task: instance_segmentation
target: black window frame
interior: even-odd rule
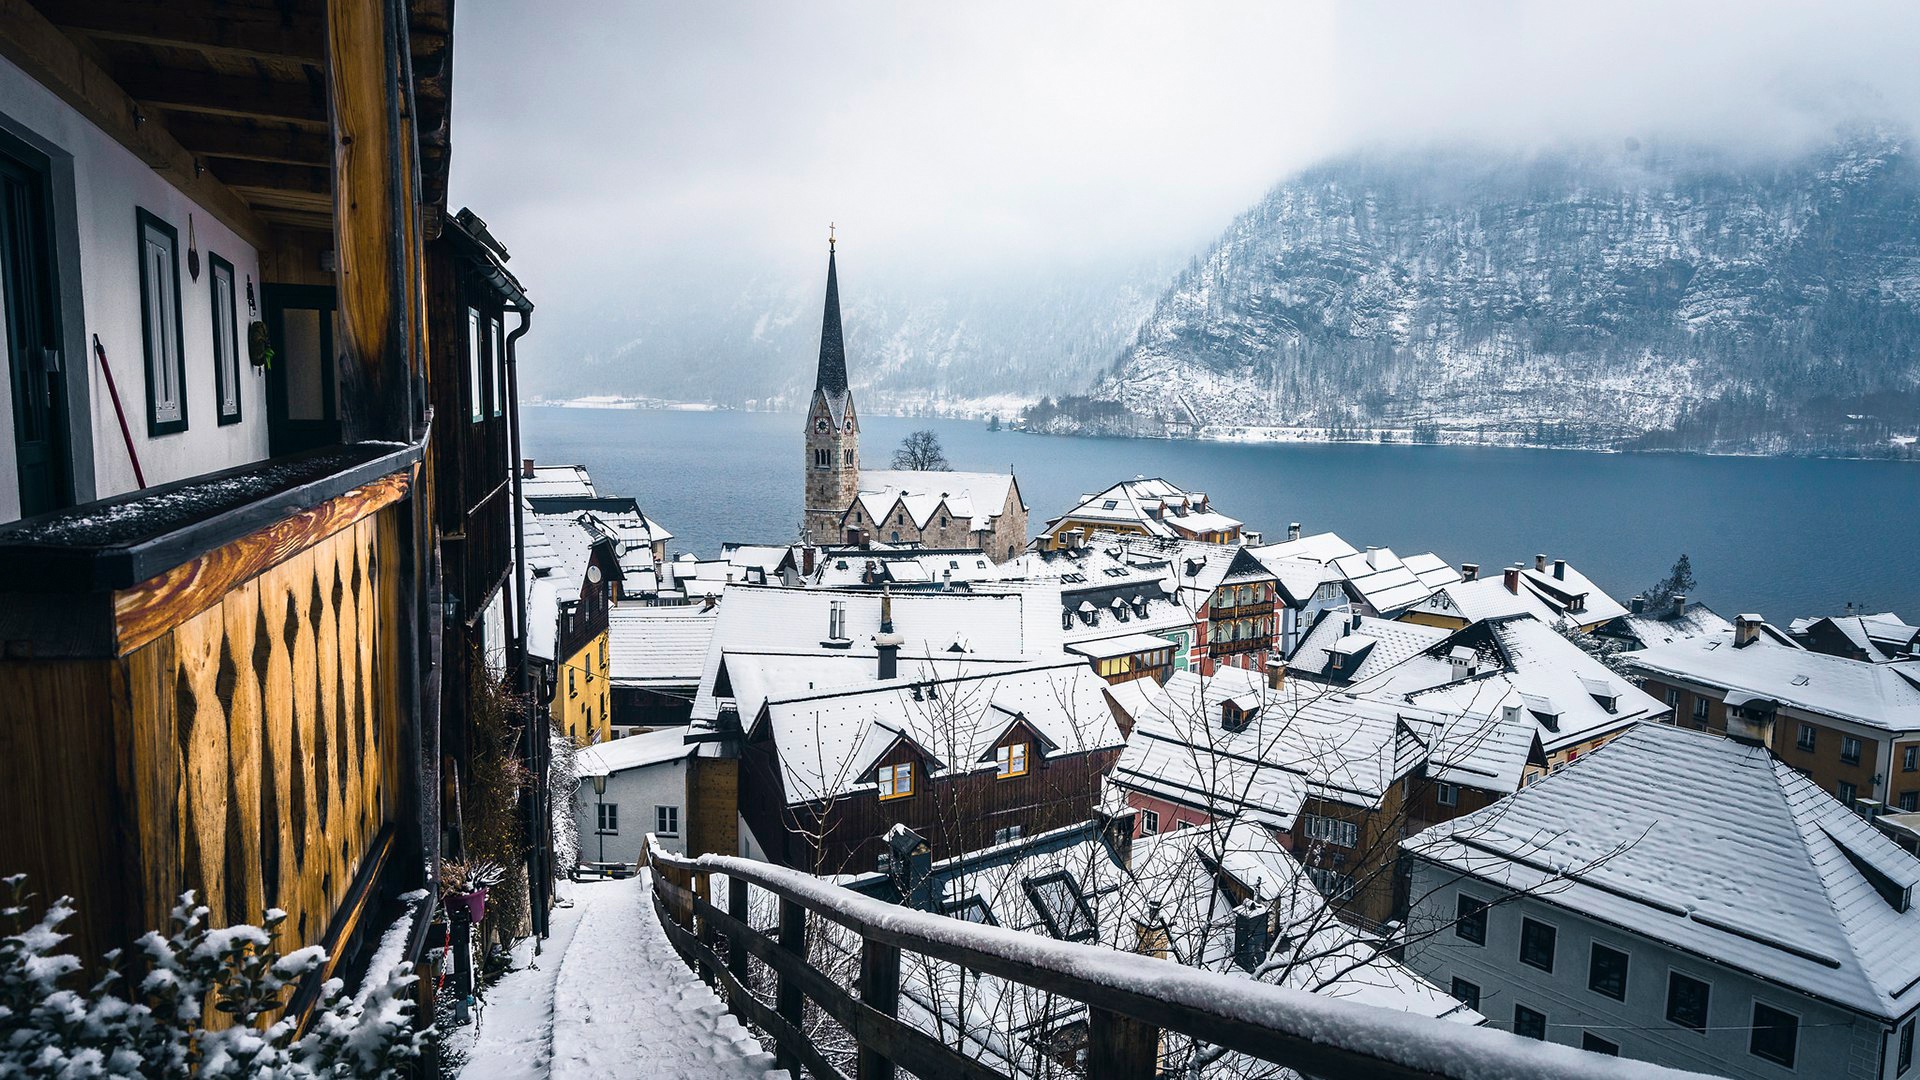
[[[1691,716],[1697,724],[1705,725],[1710,723],[1711,719],[1710,715],[1712,700],[1704,695],[1695,693]]]
[[[237,271],[232,263],[216,253],[208,251],[208,272],[210,307],[210,320],[216,392],[216,420],[218,427],[242,423],[243,415],[237,279]],[[227,312],[230,322],[223,335],[220,302],[221,292],[220,277],[223,270],[226,277]],[[230,389],[232,398],[232,412],[227,412],[226,401]],[[223,360],[221,350],[223,339],[229,355]]]
[[[1910,790],[1899,793],[1895,804],[1901,813],[1911,813],[1920,808],[1920,792]]]
[[[1521,963],[1549,973],[1554,971],[1557,948],[1557,926],[1529,917],[1524,917],[1521,926],[1518,957]],[[1546,952],[1544,964],[1537,956],[1530,958],[1529,954],[1540,939],[1543,931],[1545,936]]]
[[[1515,1003],[1514,1008],[1513,1033],[1518,1036],[1542,1041],[1546,1040],[1548,1017],[1545,1012],[1531,1008],[1523,1004]],[[1532,1033],[1536,1026],[1538,1034]]]
[[[1800,751],[1813,752],[1817,745],[1817,728],[1812,725],[1802,722],[1800,726],[1796,738],[1796,746]]]
[[[1024,879],[1022,885],[1032,907],[1039,915],[1051,936],[1059,940],[1084,941],[1093,939],[1097,933],[1097,925],[1078,882],[1064,870]],[[1043,898],[1048,886],[1063,886],[1065,899],[1070,900],[1073,911],[1056,912]],[[1066,915],[1068,925],[1062,926],[1058,919]]]
[[[1857,784],[1851,781],[1842,780],[1836,782],[1835,798],[1851,810],[1858,797],[1858,789]]]
[[[1478,1011],[1480,1004],[1482,991],[1479,985],[1454,975],[1451,980],[1450,995],[1468,1008]]]
[[[1676,1026],[1703,1034],[1708,1030],[1713,985],[1708,981],[1670,968],[1664,1013],[1665,1020]],[[1697,1024],[1681,1016],[1676,1006],[1676,987],[1681,981],[1700,987],[1698,1018]]]
[[[1631,959],[1628,953],[1594,941],[1590,946],[1588,989],[1592,992],[1623,1002],[1627,1000],[1628,982]],[[1603,955],[1609,959],[1618,958],[1617,993],[1603,985]],[[1610,984],[1613,979],[1606,979]]]
[[[1463,891],[1456,896],[1455,937],[1478,946],[1486,945],[1487,925],[1487,914],[1491,906],[1489,902],[1473,896]]]
[[[1581,1047],[1583,1051],[1618,1057],[1620,1053],[1620,1047],[1618,1043],[1601,1037],[1583,1029]]]
[[[147,397],[149,438],[188,431],[190,414],[186,375],[183,303],[180,286],[178,230],[155,214],[142,207],[136,207],[136,249],[138,253],[143,351],[143,368]],[[160,402],[156,399],[154,378],[157,368],[154,357],[153,324],[151,305],[154,301],[146,249],[148,228],[167,237],[169,245],[175,352],[174,362],[179,414],[178,419],[162,421],[159,417]]]
[[[1902,761],[1902,771],[1907,772],[1920,771],[1920,744],[1909,744],[1903,748]]]
[[[1749,1054],[1790,1069],[1794,1067],[1797,1056],[1798,1035],[1801,1024],[1801,1016],[1756,999],[1753,1003],[1749,1045]],[[1787,1030],[1787,1043],[1784,1052],[1777,1050],[1762,1050],[1761,1042],[1777,1029]],[[1778,1023],[1762,1023],[1762,1010],[1791,1022],[1790,1026]]]
[[[1857,736],[1843,734],[1841,748],[1840,759],[1843,764],[1856,765],[1860,763],[1862,756],[1862,740]]]
[[[1910,1017],[1899,1029],[1896,1053],[1896,1077],[1905,1076],[1913,1064],[1916,1020]]]

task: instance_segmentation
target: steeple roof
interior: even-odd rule
[[[837,285],[837,275],[832,240],[830,240],[829,269],[826,290],[816,384],[816,390],[825,392],[830,400],[848,393],[848,382]]]

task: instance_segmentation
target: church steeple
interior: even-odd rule
[[[823,391],[833,397],[848,391],[847,371],[838,295],[833,228],[830,224],[829,263],[816,382],[816,390]]]

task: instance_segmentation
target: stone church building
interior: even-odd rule
[[[929,548],[981,550],[997,561],[1017,557],[1026,545],[1028,514],[1014,475],[944,471],[883,470],[862,472],[859,461],[859,421],[849,385],[839,305],[835,256],[832,239],[815,390],[806,416],[804,542],[814,545],[917,545]]]

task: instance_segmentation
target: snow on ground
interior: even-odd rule
[[[627,880],[562,884],[562,896],[574,906],[556,910],[543,957],[533,957],[529,941],[514,950],[515,969],[491,988],[477,1024],[450,1037],[450,1048],[467,1053],[461,1080],[589,1080],[643,1076],[660,1080],[727,1078],[784,1080],[787,1076],[681,959],[667,940],[653,911],[647,875]]]

